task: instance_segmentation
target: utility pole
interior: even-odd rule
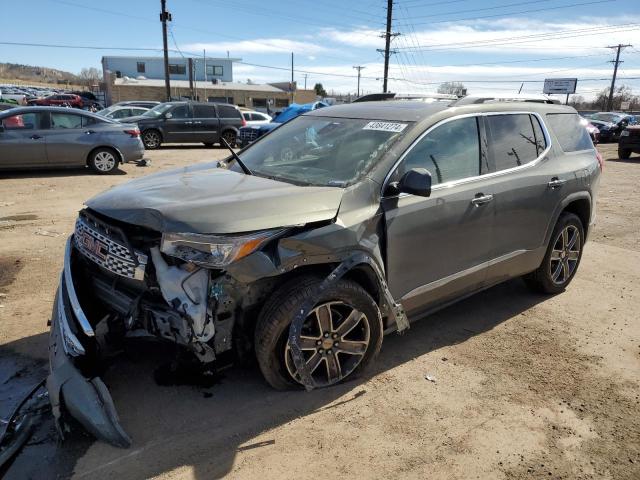
[[[160,20],[162,24],[163,42],[164,58],[165,88],[166,98],[167,101],[171,101],[169,70],[168,45],[167,36],[167,22],[172,20],[171,14],[166,10],[166,0],[161,0],[161,7]]]
[[[291,52],[291,81],[290,85],[291,97],[291,103],[294,103],[294,54],[295,53]]]
[[[609,46],[606,48],[617,49],[615,61],[610,61],[610,63],[614,63],[614,69],[610,91],[607,104],[607,111],[611,111],[613,108],[613,99],[618,67],[620,63],[624,63],[619,60],[620,55],[622,48],[629,47],[633,46],[629,44],[623,45],[624,44],[619,44],[615,46]]]
[[[304,80],[304,88],[306,91],[307,87],[307,82],[308,74],[304,73],[306,74],[303,74]]]
[[[360,86],[361,70],[365,68],[367,68],[363,66],[353,66],[353,68],[357,70],[358,74],[357,75],[357,97],[361,96],[360,95]]]
[[[377,49],[378,52],[383,53],[384,57],[384,65],[383,88],[383,93],[387,93],[388,81],[388,72],[390,55],[398,52],[390,49],[391,38],[400,35],[399,33],[392,33],[392,14],[393,0],[387,0],[387,12],[386,31],[380,36],[385,39],[385,50]]]

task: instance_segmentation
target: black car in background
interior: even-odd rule
[[[138,125],[141,132],[143,143],[146,149],[155,149],[160,147],[162,143],[202,143],[206,146],[211,146],[215,143],[221,143],[222,137],[231,145],[235,145],[240,127],[246,124],[239,109],[233,105],[184,101],[182,102],[168,102],[160,104],[140,116],[120,119],[122,123],[134,123]]]
[[[615,112],[599,112],[587,116],[589,122],[598,128],[600,132],[600,142],[616,142],[618,141],[623,130],[629,125],[633,125],[637,124],[637,119],[635,116],[623,113]]]

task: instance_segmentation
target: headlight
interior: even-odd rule
[[[187,233],[167,233],[162,235],[161,251],[168,255],[203,266],[217,268],[223,267],[252,253],[270,239],[280,234],[284,230],[267,230],[245,235],[236,235],[224,236]]]
[[[629,134],[631,133],[627,130],[623,130],[620,135],[624,137],[631,135]]]

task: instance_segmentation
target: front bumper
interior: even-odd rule
[[[71,273],[71,254],[73,246],[72,235],[67,241],[63,270],[53,306],[49,346],[50,373],[47,379],[47,387],[53,412],[59,432],[64,433],[64,412],[76,419],[83,427],[97,438],[116,446],[125,448],[130,446],[131,440],[120,424],[113,401],[103,381],[97,376],[87,377],[81,373],[80,365],[87,360],[87,355],[95,340],[95,334],[78,301]]]

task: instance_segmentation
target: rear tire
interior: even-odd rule
[[[625,160],[630,158],[632,152],[628,149],[619,148],[618,150],[618,154],[620,159],[625,159]]]
[[[237,135],[235,131],[231,130],[226,131],[222,133],[222,138],[224,138],[231,147],[235,147],[237,140]],[[220,145],[221,147],[225,147],[221,140]]]
[[[317,299],[317,304],[303,326],[303,353],[308,364],[315,363],[312,375],[318,387],[333,385],[361,374],[369,367],[380,351],[383,334],[382,318],[378,306],[369,294],[358,284],[349,280],[340,280]],[[276,389],[283,390],[302,387],[296,376],[291,354],[288,348],[289,327],[296,313],[307,299],[314,297],[321,282],[318,278],[308,276],[291,280],[278,289],[265,304],[258,318],[255,333],[255,350],[259,366],[267,382]],[[359,319],[350,330],[346,325],[348,318]]]
[[[115,150],[108,148],[98,148],[89,154],[88,165],[96,174],[111,174],[117,170],[120,159],[118,154]]]
[[[142,141],[144,145],[145,149],[150,150],[157,149],[161,146],[162,140],[162,136],[160,131],[154,129],[150,129],[142,132]]]
[[[570,283],[578,269],[584,247],[584,230],[582,222],[578,216],[569,212],[562,212],[554,229],[544,258],[538,269],[523,277],[527,285],[532,289],[541,293],[554,294],[563,292]]]

